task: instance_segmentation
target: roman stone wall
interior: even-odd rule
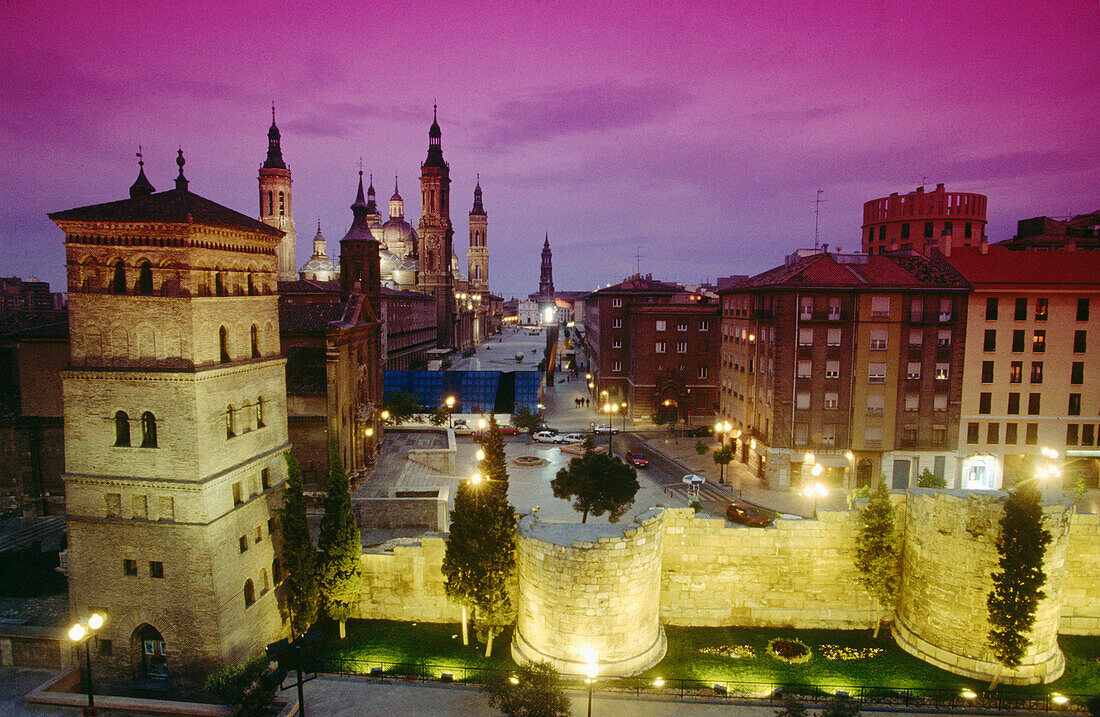
[[[993,586],[990,573],[998,569],[999,554],[995,544],[1003,514],[1004,494],[990,491],[937,491],[911,488],[906,513],[902,574],[893,635],[899,646],[923,660],[954,673],[985,679],[1001,670],[987,646],[989,628],[987,598]],[[1056,641],[1065,584],[1070,516],[1065,503],[1043,505],[1044,524],[1054,537],[1046,552],[1044,563],[1046,598],[1039,603],[1030,642],[1019,668],[1002,672],[1004,682],[1023,684],[1053,681],[1063,673],[1064,659]]]
[[[461,609],[449,601],[444,589],[444,579],[441,569],[445,547],[443,535],[426,535],[418,540],[406,540],[388,549],[365,550],[362,557],[363,590],[354,617],[365,619],[381,619],[417,622],[455,622],[461,619]]]
[[[391,487],[389,497],[363,498],[353,498],[352,503],[360,528],[367,529],[392,528],[411,528],[432,531],[446,531],[449,525],[447,509],[449,490],[446,486],[425,491],[436,495],[417,495]]]
[[[547,660],[564,673],[581,674],[590,660],[598,660],[601,674],[617,675],[638,673],[659,662],[666,650],[665,636],[658,617],[661,579],[662,511],[652,510],[638,516],[632,523],[621,525],[583,525],[542,523],[534,516],[525,516],[518,522],[517,571],[518,582],[517,623],[511,652],[517,660]]]
[[[723,519],[697,517],[691,508],[665,509],[664,545],[661,580],[661,619],[669,625],[714,626],[746,625],[800,628],[857,629],[873,627],[878,613],[874,602],[857,581],[854,563],[855,539],[859,523],[856,511],[819,511],[819,520],[780,520],[770,529],[728,527]]]
[[[1064,597],[1058,631],[1065,634],[1100,635],[1100,514],[1074,514],[1070,519],[1065,565],[1066,578],[1063,593]]]

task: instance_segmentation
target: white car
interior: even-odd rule
[[[610,433],[614,435],[618,433],[618,429],[614,429],[612,426],[604,424],[593,425],[592,429],[595,434],[605,434]]]
[[[456,435],[469,435],[473,433],[473,431],[471,427],[465,419],[458,419],[453,421],[453,430]]]
[[[571,433],[564,435],[563,440],[564,444],[578,444],[582,443],[587,439],[586,435],[579,433]]]
[[[532,439],[536,442],[545,443],[562,443],[564,440],[564,436],[546,431],[535,432]]]

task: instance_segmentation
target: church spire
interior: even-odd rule
[[[280,140],[280,132],[275,121],[275,107],[273,102],[272,107],[272,124],[268,133],[269,144],[267,157],[262,168],[273,169],[287,169],[281,153]]]
[[[135,198],[152,194],[156,190],[147,178],[143,170],[143,154],[140,144],[136,155],[139,161],[139,174],[133,185],[130,188],[130,197]]]
[[[188,182],[184,175],[184,170],[185,160],[181,146],[178,151],[176,162],[179,168],[179,174],[175,181],[177,191],[183,193],[187,192]]]
[[[484,215],[485,211],[483,205],[482,190],[480,186],[480,177],[478,172],[477,179],[477,183],[475,187],[474,194],[473,207],[470,213],[472,215]]]
[[[437,120],[437,107],[433,103],[433,122],[429,130],[429,143],[428,154],[424,166],[431,167],[445,167],[446,164],[443,158],[441,143],[441,130]]]
[[[377,213],[377,209],[375,188],[373,186],[373,175],[372,172],[369,176],[369,186],[367,192],[367,210],[368,214]]]

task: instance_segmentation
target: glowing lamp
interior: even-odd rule
[[[86,632],[84,626],[80,624],[74,624],[68,633],[69,638],[74,642],[78,642],[84,638]]]

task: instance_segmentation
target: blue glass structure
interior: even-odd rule
[[[449,395],[456,398],[455,413],[484,413],[511,414],[521,405],[537,413],[540,374],[536,371],[499,372],[495,371],[384,371],[384,393],[405,392],[411,393],[425,412],[433,410],[441,405]]]

